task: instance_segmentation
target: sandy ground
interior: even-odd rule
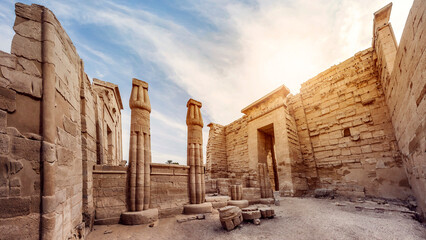
[[[261,224],[243,223],[234,230],[229,232],[222,229],[217,211],[211,214],[206,214],[206,220],[195,220],[179,223],[175,220],[187,217],[182,215],[170,218],[160,219],[152,228],[147,225],[133,226],[116,225],[104,226],[96,226],[86,239],[171,239],[176,240],[185,239],[219,239],[223,240],[232,239],[238,240],[251,239],[370,239],[426,239],[426,226],[412,219],[412,214],[400,212],[409,209],[390,204],[379,204],[370,200],[362,203],[337,200],[306,198],[281,198],[281,206],[274,206],[276,217],[272,219],[261,219]]]

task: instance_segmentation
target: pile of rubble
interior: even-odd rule
[[[252,205],[242,209],[236,206],[227,206],[219,209],[219,217],[223,228],[229,231],[232,230],[239,225],[244,221],[251,222],[257,225],[261,224],[260,223],[261,218],[267,219],[265,218],[272,218],[275,216],[274,209],[266,205]]]

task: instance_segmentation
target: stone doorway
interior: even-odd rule
[[[266,165],[266,171],[268,175],[267,178],[270,184],[265,184],[270,186],[272,191],[279,191],[279,180],[278,176],[277,163],[275,153],[275,145],[274,128],[273,124],[270,124],[258,129],[258,162]]]

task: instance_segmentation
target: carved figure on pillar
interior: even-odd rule
[[[190,166],[189,183],[189,188],[190,204],[199,204],[205,202],[205,188],[204,175],[203,152],[203,141],[202,134],[203,122],[200,110],[202,106],[201,102],[195,101],[197,100],[190,99],[187,104],[187,112],[186,123],[188,128],[187,157],[187,165]]]

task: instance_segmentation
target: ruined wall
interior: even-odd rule
[[[121,213],[126,211],[126,185],[127,167],[117,166],[98,166],[93,169],[93,192],[96,211],[96,217],[95,224],[119,224]]]
[[[385,68],[386,61],[377,62],[381,69],[380,74],[385,91],[386,100],[390,113],[396,137],[410,185],[417,200],[419,211],[423,213],[423,217],[426,218],[426,125],[426,79],[426,55],[425,51],[426,47],[426,2],[421,0],[415,0],[410,12],[401,38],[400,45],[397,50],[391,51],[385,51],[390,48],[385,44],[392,41],[386,33],[386,28],[377,32],[377,36],[378,40],[375,46],[377,52],[388,53],[383,58],[388,57],[395,60],[392,68]]]
[[[0,165],[0,199],[1,203],[0,228],[5,236],[18,239],[37,238],[42,233],[44,238],[58,239],[83,238],[85,225],[91,227],[94,217],[92,170],[98,155],[96,140],[100,136],[95,123],[105,121],[97,116],[97,103],[100,99],[93,90],[90,81],[84,71],[83,63],[69,37],[51,11],[39,5],[26,5],[18,3],[15,10],[16,14],[14,29],[16,33],[12,41],[11,54],[0,52],[0,146]],[[41,204],[41,186],[44,186],[43,204]],[[41,206],[45,208],[44,218],[40,218]],[[45,87],[48,81],[52,83],[52,88]],[[41,226],[40,219],[48,220]],[[46,112],[53,114],[46,117]],[[46,171],[41,176],[40,171]],[[47,94],[53,97],[48,99]],[[41,104],[45,104],[43,110]],[[43,164],[42,159],[47,160]]]
[[[319,179],[318,187],[334,189],[338,194],[350,196],[372,196],[390,198],[406,199],[411,193],[402,165],[402,159],[399,153],[390,119],[390,115],[385,103],[384,96],[375,65],[376,56],[373,49],[367,49],[342,63],[323,72],[303,84],[300,93],[300,97],[306,118],[306,123],[310,138],[310,144],[306,136],[300,138],[304,155],[309,155],[309,147],[311,143]],[[301,124],[298,128],[304,128],[303,116],[296,117]]]
[[[41,90],[42,86],[40,56],[41,52],[37,51],[18,52],[18,40],[14,40],[14,44],[11,55],[0,51],[0,228],[1,236],[11,239],[39,239],[40,207],[40,150],[41,146],[40,123]],[[16,35],[20,42],[27,42],[29,49],[41,49],[40,35],[36,31],[31,37],[27,34]],[[40,23],[18,18],[14,28],[19,32],[27,26],[32,25],[39,27]],[[32,117],[27,117],[30,112]]]
[[[307,193],[309,189],[307,182],[306,173],[307,165],[303,158],[300,145],[296,122],[293,116],[294,114],[292,106],[288,105],[289,107],[285,109],[286,124],[286,128],[288,141],[289,153],[291,161],[291,170],[293,187],[295,196],[299,196]],[[287,97],[287,102],[291,101]]]
[[[317,172],[316,163],[313,154],[313,150],[308,128],[307,121],[305,113],[305,109],[301,97],[301,93],[294,96],[292,95],[288,97],[288,101],[291,111],[291,116],[293,116],[297,134],[299,141],[299,147],[302,161],[295,165],[297,172],[301,172],[306,182],[308,190],[312,190],[316,188],[317,178]]]
[[[250,172],[249,164],[248,147],[248,136],[247,121],[247,117],[243,116],[243,117],[231,123],[225,127],[226,141],[226,159],[227,163],[228,177],[236,178],[245,181],[248,176]],[[248,185],[244,182],[244,186]]]
[[[96,115],[97,110],[96,105],[98,97],[93,91],[91,83],[86,74],[81,75],[81,89],[80,94],[81,100],[80,104],[81,108],[81,132],[82,154],[83,182],[83,215],[86,226],[92,227],[94,220],[94,213],[95,209],[93,197],[93,177],[92,172],[97,160],[97,133],[96,124],[97,120]]]
[[[185,166],[170,164],[163,164],[151,163],[151,204],[150,208],[159,208],[159,217],[164,217],[176,214],[181,214],[183,211],[183,205],[188,204],[189,202],[188,178],[189,166]]]
[[[227,171],[228,171],[226,155],[226,142],[225,127],[218,124],[211,123],[207,126],[210,127],[209,136],[207,145],[206,156],[206,179],[210,179],[223,178],[227,177]]]
[[[122,152],[122,130],[121,114],[120,110],[123,108],[119,91],[117,85],[99,80],[95,78],[93,80],[93,89],[99,100],[97,101],[98,109],[98,126],[99,136],[98,140],[100,155],[99,153],[98,164],[118,166],[118,165],[122,164],[123,157]]]

